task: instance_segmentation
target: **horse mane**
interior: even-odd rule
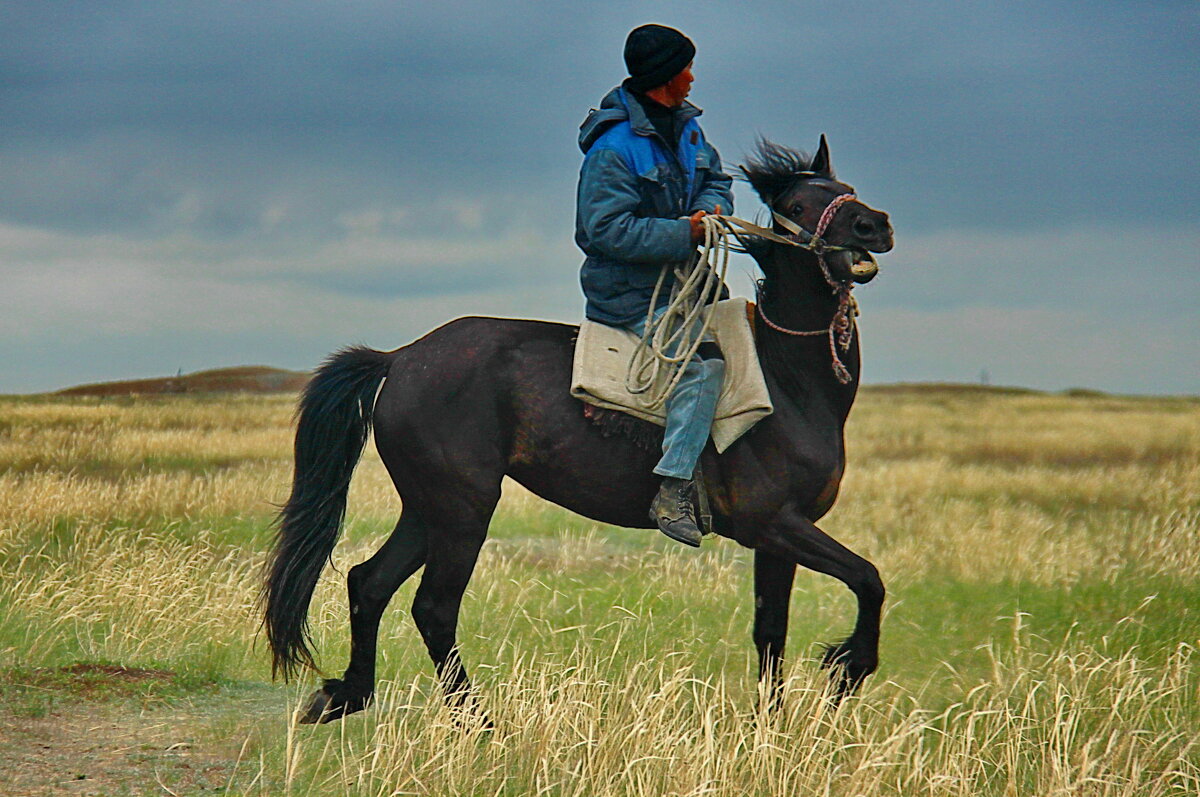
[[[776,200],[800,178],[814,176],[816,156],[803,151],[778,144],[760,136],[746,162],[738,167],[739,177],[749,182],[759,196],[766,205],[773,207]],[[821,172],[822,176],[833,177],[832,172]]]
[[[738,177],[748,182],[768,208],[775,209],[775,203],[784,196],[802,179],[834,178],[827,161],[828,153],[822,137],[825,163],[817,163],[823,158],[821,153],[814,154],[775,143],[760,136],[743,164],[738,166]],[[811,376],[805,368],[795,360],[791,338],[781,335],[759,334],[756,341],[757,352],[765,372],[770,372],[797,405],[804,406],[811,389]],[[763,271],[765,277],[758,281],[758,302],[769,301],[780,287],[775,271],[764,257],[771,245],[763,239],[753,239],[744,245]]]

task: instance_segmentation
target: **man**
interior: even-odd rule
[[[624,57],[630,76],[603,99],[582,124],[579,142],[585,156],[578,187],[576,241],[587,256],[581,271],[581,282],[587,300],[586,315],[591,320],[642,333],[656,282],[663,265],[689,260],[703,233],[703,215],[732,211],[731,177],[722,172],[718,153],[706,141],[696,119],[702,111],[686,101],[693,78],[694,43],[676,29],[650,24],[633,29],[625,42]],[[695,466],[707,441],[724,372],[723,359],[696,357],[686,365],[683,377],[668,400],[662,457],[653,472],[665,478],[651,508],[651,516],[666,536],[696,547],[701,539],[691,499]],[[656,312],[666,305],[674,276],[669,272]]]

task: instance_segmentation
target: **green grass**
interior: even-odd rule
[[[67,705],[76,700],[101,701],[128,701],[146,710],[201,693],[216,693],[223,683],[213,678],[158,669],[132,668],[108,662],[80,661],[58,667],[14,668],[0,671],[0,685],[4,688],[9,711],[18,716],[43,717],[57,705]]]

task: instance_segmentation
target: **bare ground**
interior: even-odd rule
[[[39,706],[24,699],[17,707],[0,708],[0,792],[6,796],[61,795],[186,795],[224,793],[232,787],[240,791],[254,781],[260,769],[257,753],[255,722],[274,709],[266,698],[218,693],[148,705],[136,700],[96,700],[48,689],[45,702]]]

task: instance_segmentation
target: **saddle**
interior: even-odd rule
[[[571,394],[586,403],[585,414],[609,434],[624,433],[642,444],[661,444],[661,430],[656,435],[641,424],[628,422],[636,419],[665,428],[665,407],[651,408],[641,394],[630,393],[626,386],[627,364],[641,341],[635,333],[584,319],[576,343],[572,372]],[[711,433],[716,450],[721,453],[759,421],[774,411],[757,355],[750,319],[753,307],[747,299],[741,297],[718,302],[712,331],[725,361],[725,375]]]

